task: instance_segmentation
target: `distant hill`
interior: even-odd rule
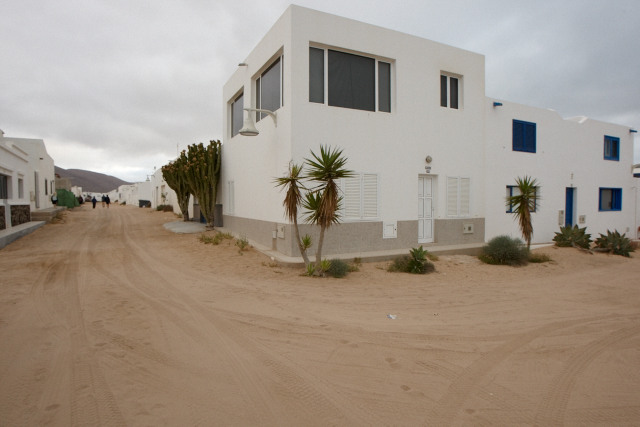
[[[69,178],[74,186],[82,187],[82,192],[106,193],[112,190],[116,190],[120,185],[132,184],[116,177],[86,170],[74,169],[65,169],[55,166],[55,173],[62,178]]]

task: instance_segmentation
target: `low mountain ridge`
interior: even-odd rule
[[[82,188],[83,193],[106,193],[116,189],[122,185],[133,184],[113,176],[81,169],[65,169],[55,166],[55,173],[61,177],[70,179],[73,186],[83,187]]]

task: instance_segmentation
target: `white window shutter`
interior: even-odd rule
[[[447,177],[447,216],[458,216],[458,177]]]
[[[378,178],[377,174],[362,174],[362,218],[378,218]]]
[[[360,217],[360,176],[343,179],[343,215],[345,219],[356,219]]]
[[[465,216],[465,217],[470,215],[470,178],[460,178],[460,205],[459,216]]]

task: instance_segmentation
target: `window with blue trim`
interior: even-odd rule
[[[608,136],[604,135],[604,160],[610,160],[619,161],[620,147],[620,139],[616,137]]]
[[[599,188],[599,211],[621,211],[622,201],[622,188]]]
[[[520,194],[520,190],[518,186],[508,185],[506,187],[506,191],[507,201],[510,197],[515,196]],[[533,200],[534,204],[530,212],[536,212],[537,208],[537,200],[535,199]],[[513,213],[513,205],[509,204],[507,207],[506,213]],[[536,187],[535,192],[536,195],[537,193],[538,187]]]
[[[517,120],[513,119],[513,151],[518,151],[536,153],[536,124],[529,122]]]

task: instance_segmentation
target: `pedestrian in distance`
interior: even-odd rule
[[[110,198],[107,194],[105,197],[105,200],[107,208],[109,208],[110,204]]]
[[[106,197],[103,193],[101,201],[102,202],[102,206],[104,209],[106,201]]]
[[[94,195],[91,200],[93,208],[94,209],[95,209],[97,202],[97,200]]]

